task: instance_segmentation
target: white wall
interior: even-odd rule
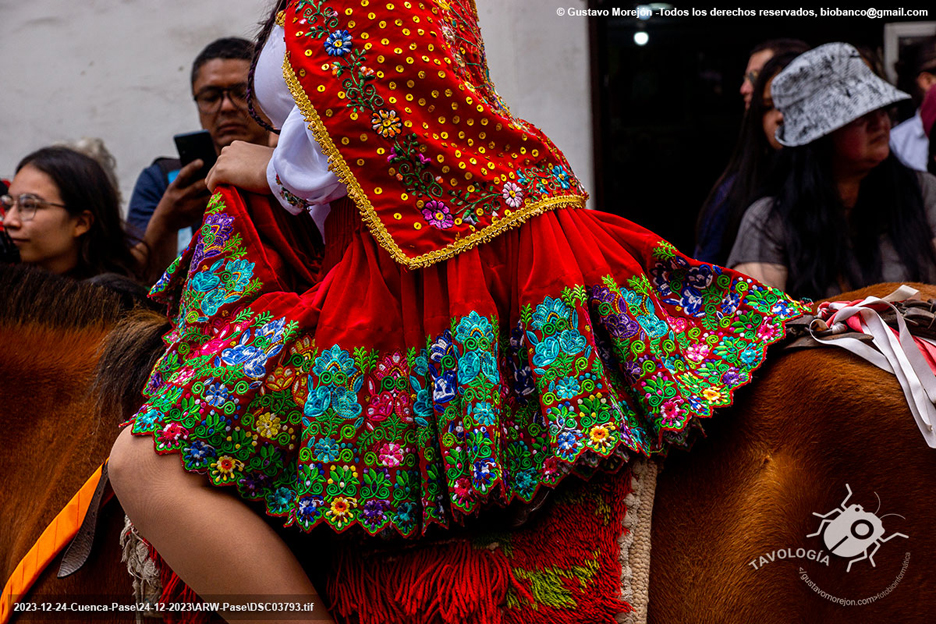
[[[192,60],[207,43],[221,36],[252,37],[270,2],[261,0],[0,0],[0,177],[10,178],[20,158],[40,147],[85,136],[101,137],[115,157],[125,203],[139,172],[158,155],[174,155],[173,134],[200,128],[190,92],[189,75]],[[513,112],[540,127],[562,148],[586,187],[591,188],[591,124],[586,19],[557,18],[556,6],[585,6],[585,0],[477,0],[493,80]]]

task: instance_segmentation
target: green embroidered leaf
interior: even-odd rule
[[[664,240],[661,240],[652,252],[654,256],[661,259],[669,259],[675,256],[676,248],[670,243]]]

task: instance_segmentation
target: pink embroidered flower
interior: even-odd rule
[[[425,204],[422,210],[423,216],[430,225],[439,229],[449,229],[454,223],[454,219],[450,212],[448,207],[443,203],[437,200],[431,200]]]
[[[390,443],[386,443],[382,446],[378,457],[382,464],[388,468],[392,468],[401,465],[403,458],[403,448],[398,444],[391,442]]]
[[[382,422],[387,419],[394,410],[395,404],[393,393],[390,391],[386,391],[374,396],[373,396],[367,409],[368,429],[373,429],[372,423]]]
[[[395,351],[381,359],[377,364],[376,375],[379,380],[389,376],[396,379],[408,377],[408,368],[406,359],[400,351]]]
[[[430,158],[426,157],[421,153],[417,153],[417,158],[420,163],[421,164],[425,166],[431,162]]]
[[[775,325],[766,322],[760,326],[757,332],[757,335],[760,340],[767,341],[775,339],[779,333],[779,331]]]
[[[708,356],[710,349],[705,343],[697,343],[690,346],[687,351],[687,357],[694,362],[700,362]]]
[[[173,422],[166,425],[157,435],[157,441],[162,445],[170,445],[181,439],[188,439],[188,430],[184,428],[181,424]]]
[[[683,413],[678,404],[675,401],[671,400],[663,403],[661,407],[661,412],[663,420],[663,425],[667,427],[671,427],[679,421],[679,416]]]
[[[453,502],[462,506],[467,506],[473,498],[470,486],[470,480],[466,477],[457,478],[452,496]]]
[[[543,474],[546,476],[550,476],[554,475],[558,472],[559,468],[559,462],[558,458],[554,457],[549,457],[544,461],[543,468]]]
[[[512,182],[508,181],[504,186],[502,192],[505,203],[512,208],[519,208],[523,202],[523,191],[521,187]]]
[[[176,385],[180,387],[186,385],[189,380],[191,380],[194,375],[194,370],[190,367],[184,367],[177,371],[174,377],[171,381]]]

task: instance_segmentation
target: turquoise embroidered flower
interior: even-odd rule
[[[324,44],[327,53],[332,56],[342,56],[352,50],[352,39],[348,30],[336,30],[328,36]]]
[[[293,492],[288,487],[278,487],[267,499],[267,505],[271,513],[278,514],[286,513],[292,505],[294,498]]]
[[[358,417],[362,411],[362,407],[358,402],[356,390],[350,391],[345,387],[321,386],[310,390],[304,408],[304,416],[310,419],[317,418],[327,413],[330,409],[343,418],[349,419]],[[304,421],[304,425],[308,426],[309,423]]]
[[[758,352],[754,349],[746,349],[740,353],[740,360],[746,365],[750,366],[757,360],[758,356]]]
[[[222,261],[220,260],[213,264],[211,268],[197,273],[190,279],[189,284],[191,288],[197,292],[207,292],[213,290],[220,284],[221,279],[213,272],[221,268]]]
[[[151,409],[143,413],[136,416],[136,423],[138,428],[151,428],[162,415],[156,409]]]
[[[315,359],[315,363],[312,373],[319,377],[323,384],[340,384],[344,383],[344,379],[353,375],[356,371],[356,366],[352,357],[349,352],[341,349],[337,344],[330,348],[330,349],[323,351],[321,355]]]
[[[469,405],[469,413],[478,425],[485,426],[490,426],[496,423],[497,417],[493,407],[488,402],[480,402]]]
[[[533,361],[534,366],[540,368],[546,367],[554,361],[558,357],[562,350],[559,340],[555,336],[551,336],[542,341],[535,343],[535,347]],[[536,338],[531,336],[531,342]]]
[[[323,438],[318,441],[315,446],[315,456],[316,460],[324,463],[337,461],[339,456],[340,448],[337,440],[330,438]]]
[[[469,351],[459,358],[457,374],[459,383],[463,384],[467,384],[476,378],[480,374],[481,368],[481,361],[478,353],[474,351]]]
[[[553,175],[557,181],[563,189],[570,189],[570,180],[569,175],[564,169],[564,168],[558,165],[555,165],[552,171]]]
[[[490,340],[493,338],[493,330],[490,321],[473,310],[468,316],[462,318],[456,328],[456,333],[455,340],[467,345],[469,349],[480,348],[478,344],[470,345],[466,344],[473,339],[477,341]]]
[[[569,329],[562,332],[559,336],[560,345],[563,351],[571,355],[575,355],[584,350],[587,344],[586,338],[575,329]]]
[[[255,263],[244,260],[232,260],[224,267],[232,276],[227,288],[231,291],[243,292],[246,289],[253,274]]]
[[[564,322],[568,320],[570,313],[568,306],[558,298],[554,299],[550,297],[546,297],[542,303],[538,305],[532,317],[531,329],[543,331],[549,334],[555,333]]]
[[[575,398],[581,391],[581,387],[577,378],[573,377],[566,377],[556,382],[555,389],[557,397],[561,400]]]

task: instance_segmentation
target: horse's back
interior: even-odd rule
[[[931,601],[918,599],[926,594],[926,574],[936,559],[936,541],[930,528],[936,524],[936,492],[928,482],[936,472],[936,452],[925,444],[895,377],[838,348],[823,348],[775,353],[752,385],[739,393],[734,408],[716,417],[707,429],[710,435],[690,452],[669,457],[659,479],[654,518],[650,609],[653,622],[701,622],[878,621],[886,618],[906,622],[931,622]],[[848,573],[849,559],[833,555],[817,533],[823,516],[841,506],[849,490],[854,492],[847,505],[861,504],[862,512],[852,511],[837,524],[861,537],[874,520],[856,513],[875,513],[883,520],[884,538],[896,532],[910,536],[882,543],[873,561],[856,561]],[[893,288],[874,287],[836,298],[854,301],[870,294],[886,296]],[[845,606],[832,599],[857,601],[873,597],[869,604]],[[922,298],[936,297],[936,291],[927,286]],[[871,555],[875,545],[869,539],[867,551]],[[887,513],[905,516],[883,518]]]

